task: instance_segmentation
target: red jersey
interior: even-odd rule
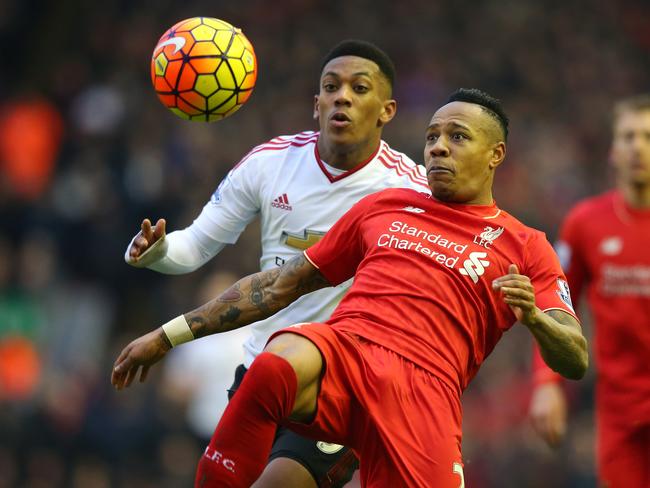
[[[628,206],[618,191],[611,191],[579,203],[568,215],[561,230],[557,251],[568,278],[570,289],[577,300],[585,290],[595,324],[595,357],[597,368],[597,404],[599,409],[619,417],[626,423],[646,423],[650,421],[650,253],[647,246],[650,241],[650,210],[641,211]],[[534,364],[538,380],[554,373],[538,358]]]
[[[529,276],[535,288],[537,305],[543,310],[558,309],[571,313],[562,271],[556,256],[543,234],[526,226],[494,205],[484,206],[443,203],[428,195],[407,189],[389,189],[364,198],[342,217],[319,243],[304,253],[331,284],[336,285],[354,276],[353,285],[328,322],[332,326],[364,338],[395,352],[438,377],[458,393],[464,389],[505,331],[516,322],[514,314],[503,301],[501,294],[492,290],[492,280],[506,274],[510,263],[516,264],[521,273]]]

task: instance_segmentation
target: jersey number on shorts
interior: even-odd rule
[[[459,488],[463,488],[465,487],[464,480],[464,475],[462,467],[463,466],[459,463],[455,462],[454,464],[453,462],[453,471],[454,473],[459,475],[460,477],[460,481]]]

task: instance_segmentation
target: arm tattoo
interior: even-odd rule
[[[301,254],[290,260],[281,268],[275,268],[243,278],[218,297],[189,313],[184,315],[193,333],[196,338],[238,328],[271,316],[303,295],[330,285],[316,268]]]
[[[218,299],[221,302],[236,302],[240,300],[242,296],[239,283],[237,283],[231,287],[222,294]]]

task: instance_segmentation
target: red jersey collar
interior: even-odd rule
[[[324,165],[321,159],[318,149],[318,138],[314,146],[314,153],[316,161],[321,170],[325,175],[331,183],[333,183],[342,179],[362,169],[374,159],[377,155],[379,151],[382,146],[382,140],[378,145],[378,146],[369,158],[359,164],[353,168],[345,172],[335,176],[331,175],[327,170]]]
[[[475,205],[440,201],[432,196],[428,197],[433,201],[459,211],[484,218],[485,219],[495,219],[503,214],[502,210],[498,208],[494,199],[490,205]]]

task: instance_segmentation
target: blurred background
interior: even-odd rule
[[[191,487],[196,463],[221,412],[246,330],[181,347],[151,373],[148,382],[117,394],[108,383],[112,364],[120,349],[138,335],[202,303],[239,277],[258,270],[259,234],[256,224],[208,265],[190,275],[170,277],[126,266],[122,254],[143,218],[167,218],[169,231],[190,224],[228,170],[252,147],[272,137],[316,128],[311,116],[321,57],[339,40],[352,37],[370,40],[387,50],[396,62],[398,115],[384,133],[388,142],[420,162],[426,125],[435,108],[457,87],[479,87],[502,99],[512,122],[507,161],[498,172],[495,195],[500,206],[554,239],[563,215],[576,200],[610,186],[607,158],[610,107],[617,98],[650,90],[650,3],[640,0],[548,1],[526,0],[402,1],[242,0],[238,1],[104,0],[100,2],[23,0],[0,0],[0,413],[0,487]],[[571,417],[569,437],[559,449],[551,450],[534,436],[525,416],[529,397],[529,335],[517,327],[506,335],[465,395],[464,455],[466,484],[472,487],[594,487],[592,397],[592,377],[570,387]],[[230,118],[213,124],[185,122],[159,104],[148,77],[151,52],[162,32],[179,20],[199,15],[221,18],[242,28],[257,50],[259,82],[248,104]]]

